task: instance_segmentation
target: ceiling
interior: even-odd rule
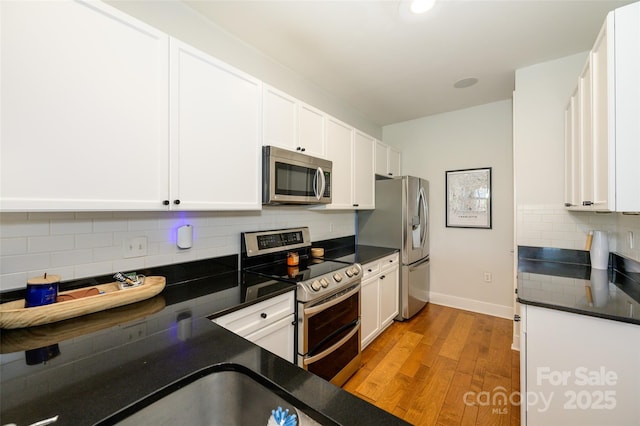
[[[224,29],[360,112],[368,119],[380,126],[510,98],[514,87],[514,71],[519,68],[585,51],[590,49],[608,11],[633,1],[604,0],[439,0],[431,11],[419,17],[409,16],[400,0],[317,0],[261,1],[183,0],[188,5],[205,15]],[[478,78],[480,82],[470,87],[459,89],[453,86],[456,81],[472,77]]]

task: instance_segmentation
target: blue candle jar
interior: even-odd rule
[[[56,302],[58,291],[58,287],[60,280],[60,275],[48,274],[45,273],[43,276],[32,278],[27,281],[27,288],[25,300],[25,307],[33,307],[51,304]]]

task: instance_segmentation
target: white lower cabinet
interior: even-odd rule
[[[390,325],[398,314],[399,310],[399,257],[396,253],[379,260],[362,265],[363,275],[361,286],[361,328],[362,348],[366,347]]]
[[[640,425],[640,406],[637,399],[640,394],[640,325],[626,323],[528,305],[521,305],[521,401],[521,424],[530,426],[545,425]]]
[[[271,352],[293,363],[295,348],[294,344],[295,328],[295,292],[292,291],[213,319],[212,321]]]

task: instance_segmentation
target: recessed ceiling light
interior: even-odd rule
[[[435,4],[435,0],[412,0],[410,6],[410,11],[415,14],[421,14],[426,12],[432,8]]]
[[[453,86],[456,88],[466,88],[474,85],[479,81],[477,78],[471,77],[472,78],[467,78],[459,80],[460,81],[455,82]]]

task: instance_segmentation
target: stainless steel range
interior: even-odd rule
[[[244,280],[264,279],[265,287],[274,282],[286,282],[296,285],[297,313],[297,362],[299,366],[337,385],[342,385],[360,366],[361,349],[360,338],[360,284],[363,268],[357,263],[350,263],[311,256],[311,241],[308,227],[241,233],[241,267]]]

